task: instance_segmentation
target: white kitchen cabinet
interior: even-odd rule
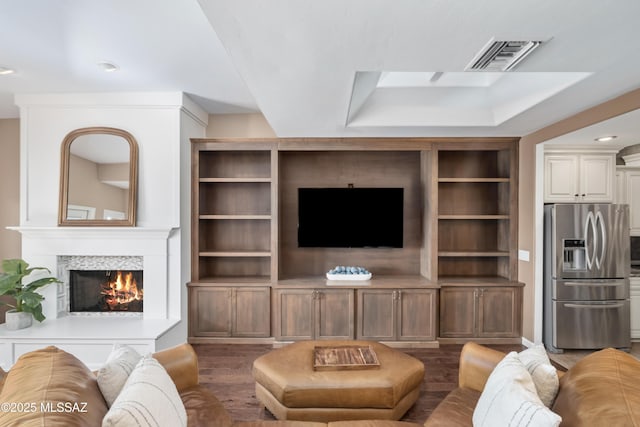
[[[600,153],[550,152],[545,152],[545,168],[544,199],[545,203],[609,203],[614,201],[615,163],[615,153],[611,152]]]
[[[633,236],[640,236],[640,167],[617,166],[616,175],[616,203],[624,203],[629,205],[630,209],[630,234]]]
[[[626,178],[626,203],[628,203],[630,207],[630,234],[636,236],[640,236],[640,169],[630,170],[625,172]]]
[[[630,290],[631,332],[631,338],[635,340],[640,340],[640,277],[632,277],[630,280]]]
[[[614,203],[618,204],[622,204],[626,203],[626,175],[625,171],[618,168],[615,175],[615,194]]]

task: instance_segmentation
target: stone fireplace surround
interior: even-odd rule
[[[20,331],[7,331],[0,324],[0,366],[7,370],[21,354],[50,345],[55,345],[73,353],[93,369],[103,365],[114,343],[125,343],[132,346],[142,353],[153,352],[167,346],[162,337],[180,321],[169,316],[169,265],[170,259],[168,240],[173,229],[109,227],[13,227],[22,234],[23,256],[31,265],[46,267],[58,277],[64,280],[64,271],[70,259],[81,257],[113,259],[112,257],[141,261],[145,284],[145,301],[142,316],[70,316],[67,311],[67,284],[63,283],[42,289],[44,296],[43,309],[46,319],[41,323],[34,322],[34,326]]]

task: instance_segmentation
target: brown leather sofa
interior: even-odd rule
[[[0,369],[0,426],[77,427],[99,427],[108,409],[97,383],[95,374],[74,356],[56,347],[49,347],[22,355],[8,374]],[[250,421],[234,422],[219,400],[198,381],[198,363],[196,353],[188,343],[156,353],[154,357],[162,364],[174,382],[186,409],[189,427],[203,426],[220,427],[318,427],[326,426],[337,427],[420,427],[415,424],[393,421],[345,421],[326,423],[291,421]],[[78,407],[58,407],[59,401],[68,404],[75,401]]]
[[[566,372],[558,372],[560,379],[559,390],[554,403],[551,410],[562,417],[561,427],[595,427],[640,426],[640,361],[627,353],[613,349],[604,349],[586,356]],[[471,342],[464,345],[460,356],[458,388],[452,391],[436,408],[424,424],[425,427],[439,427],[472,426],[473,412],[487,380],[493,369],[506,354]]]

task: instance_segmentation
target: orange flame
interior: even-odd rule
[[[104,288],[101,294],[105,296],[106,302],[109,306],[112,309],[118,305],[125,304],[138,300],[139,301],[143,299],[143,290],[138,288],[137,283],[131,272],[124,274],[120,271],[118,271],[115,280],[105,284]]]

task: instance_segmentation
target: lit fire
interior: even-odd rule
[[[119,305],[128,304],[134,301],[143,301],[143,290],[138,288],[136,281],[133,277],[133,273],[129,272],[124,274],[120,271],[118,271],[115,280],[105,284],[101,293],[105,297],[105,301],[112,310]]]

